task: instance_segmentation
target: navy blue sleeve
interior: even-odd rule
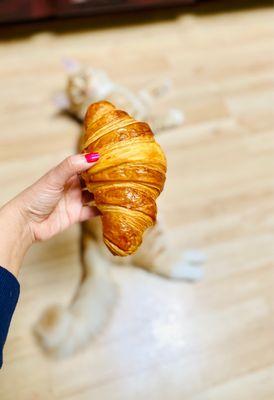
[[[4,268],[0,267],[0,368],[2,367],[3,357],[3,347],[5,343],[9,328],[13,313],[15,309],[19,296],[20,290],[20,286],[18,281],[14,275]]]

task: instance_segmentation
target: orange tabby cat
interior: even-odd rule
[[[88,342],[91,337],[98,333],[108,319],[117,294],[115,284],[111,277],[110,271],[113,264],[126,264],[140,267],[154,273],[170,278],[185,278],[185,264],[181,259],[181,253],[174,250],[168,240],[165,227],[159,221],[145,233],[142,244],[135,253],[127,257],[114,256],[108,249],[103,240],[102,226],[100,218],[96,218],[81,224],[81,242],[80,246],[82,267],[82,278],[71,303],[67,307],[54,305],[43,314],[35,327],[35,331],[43,347],[50,352],[61,357],[70,354]]]

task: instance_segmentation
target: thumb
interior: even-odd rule
[[[71,177],[92,167],[99,158],[99,153],[89,153],[87,154],[80,154],[69,156],[54,168],[47,173],[45,177],[50,185],[57,187],[55,188],[63,187],[65,184]]]

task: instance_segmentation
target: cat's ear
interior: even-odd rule
[[[78,71],[81,67],[80,63],[77,61],[71,58],[63,58],[62,61],[62,63],[65,69],[68,73],[74,73]]]

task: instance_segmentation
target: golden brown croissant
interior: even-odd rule
[[[135,252],[141,243],[143,234],[146,229],[155,223],[156,219],[157,209],[155,201],[162,190],[165,181],[166,165],[166,159],[160,147],[155,141],[153,133],[147,123],[136,121],[125,112],[117,109],[110,102],[102,101],[90,105],[85,116],[85,133],[82,139],[81,146],[82,152],[97,152],[101,155],[99,161],[87,171],[82,174],[84,181],[89,192],[93,193],[96,206],[100,210],[102,219],[104,242],[114,255],[125,256]]]

